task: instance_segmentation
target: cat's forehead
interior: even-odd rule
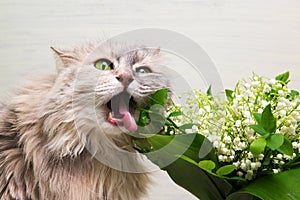
[[[109,44],[111,45],[102,45],[98,46],[92,54],[93,57],[100,58],[104,57],[106,58],[124,62],[129,63],[135,63],[144,59],[149,56],[153,56],[153,50],[149,48],[147,48],[143,46],[132,45],[130,46],[126,45],[114,44],[115,45]]]
[[[116,57],[131,56],[137,52],[139,51],[143,51],[143,50],[145,47],[133,45],[124,45],[116,44],[112,44],[108,46],[99,46],[100,49],[103,48],[112,55]]]

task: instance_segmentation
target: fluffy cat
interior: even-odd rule
[[[69,50],[60,50],[52,48],[57,56],[57,73],[35,78],[29,81],[19,89],[9,103],[0,105],[0,199],[37,200],[92,200],[96,199],[111,200],[135,200],[141,198],[147,192],[147,186],[150,182],[149,174],[143,171],[143,166],[140,159],[128,156],[122,156],[124,152],[136,154],[132,146],[131,138],[128,132],[135,131],[137,127],[135,120],[136,112],[131,104],[144,105],[149,95],[162,88],[168,88],[169,84],[160,63],[160,53],[158,49],[154,50],[144,48],[89,44]]]

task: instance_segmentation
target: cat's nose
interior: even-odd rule
[[[117,76],[116,77],[117,80],[122,83],[125,87],[127,86],[134,80],[131,74],[127,73],[123,73],[121,74],[120,74]]]

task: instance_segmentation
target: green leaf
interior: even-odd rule
[[[197,166],[198,166],[198,163],[196,162],[192,159],[187,156],[183,155],[181,156],[180,157],[180,158],[188,162]],[[200,160],[200,162],[201,162],[201,161]]]
[[[296,200],[300,199],[300,189],[299,185],[300,179],[300,168],[291,169],[277,174],[265,176],[253,181],[247,186],[240,190],[236,192],[231,194],[226,200],[238,200],[242,199],[244,200],[243,195],[247,195],[246,194],[255,196],[261,199],[268,200]]]
[[[137,122],[137,123],[140,127],[138,128],[140,129],[139,131],[145,133],[143,132],[145,129],[149,129],[149,126],[148,128],[144,127],[150,122],[156,121],[160,120],[159,126],[160,125],[165,123],[164,117],[160,114],[161,110],[166,102],[168,97],[168,89],[161,89],[150,95],[150,100],[145,108],[140,110],[139,118]],[[147,133],[158,133],[148,130],[148,131]],[[152,125],[156,126],[157,124],[153,123],[155,124],[152,123]],[[156,117],[156,115],[161,115],[160,117]]]
[[[279,147],[283,145],[284,141],[284,136],[280,134],[275,134],[273,135],[269,138],[267,140],[267,145],[271,150],[275,150],[279,148]]]
[[[285,83],[287,83],[289,79],[289,71],[286,72],[277,76],[276,77],[275,79],[279,81],[281,81]]]
[[[284,138],[284,142],[283,143],[277,150],[282,153],[287,155],[292,156],[293,154],[293,149],[291,141],[286,138]]]
[[[198,125],[194,123],[188,123],[190,124],[185,124],[179,127],[180,130],[185,131],[187,129],[193,129],[191,128],[195,125]]]
[[[173,160],[178,158],[178,156],[184,155],[195,161],[197,163],[203,160],[211,160],[217,163],[217,158],[211,143],[207,145],[207,139],[203,135],[197,134],[186,134],[182,135],[174,135],[170,136],[160,135],[146,135],[148,140],[152,147],[152,152],[146,155],[150,160],[158,165],[163,168],[167,164]],[[201,152],[206,150],[206,157],[200,157]],[[202,149],[202,144],[205,143],[205,149]]]
[[[163,108],[163,106],[159,104],[156,104],[152,105],[149,109],[149,115],[154,112],[155,113],[161,113],[159,114],[163,113],[161,112]]]
[[[165,117],[157,110],[155,109],[158,109],[153,107],[160,106],[160,105],[157,104],[153,106],[150,108],[154,110],[150,110],[149,114],[145,120],[148,123],[140,125],[140,122],[139,124],[138,131],[139,133],[148,134],[156,134],[160,132],[163,128],[165,124]],[[139,118],[142,119],[144,118]]]
[[[181,116],[183,114],[182,111],[174,111],[170,113],[168,117],[174,117]]]
[[[149,107],[154,105],[156,104],[160,104],[158,105],[164,106],[167,100],[168,96],[168,89],[164,88],[166,89],[162,89],[157,91],[150,96],[150,102],[148,104]]]
[[[269,165],[271,161],[272,157],[271,159],[272,151],[267,151],[265,155],[264,154],[264,158],[263,165]]]
[[[210,160],[217,163],[217,158],[212,144],[208,145],[207,140],[203,135],[197,134],[185,134],[183,135],[174,135],[170,136],[158,135],[148,135],[148,141],[152,147],[151,152],[145,155],[162,169],[167,171],[171,178],[179,185],[186,189],[197,197],[203,200],[215,200],[224,199],[228,195],[232,188],[232,186],[226,181],[218,177],[212,175],[201,169],[197,164],[202,160]],[[205,141],[205,145],[209,152],[205,157],[200,157],[204,141]]]
[[[141,126],[145,126],[147,124],[149,120],[148,119],[149,115],[148,117],[148,112],[144,110],[141,110],[139,116],[138,125]]]
[[[291,160],[287,163],[286,162],[285,166],[290,167],[300,167],[300,154],[296,154],[296,157]]]
[[[198,165],[198,166],[204,170],[209,171],[213,171],[211,170],[215,169],[216,166],[214,162],[210,160],[203,160],[199,162]]]
[[[153,123],[153,125],[158,126],[158,125],[162,128],[164,126],[165,122],[165,118],[161,113],[157,112],[150,112],[149,115],[150,120],[150,124]]]
[[[299,96],[299,92],[295,90],[291,90],[291,91],[290,95],[294,98],[298,96]]]
[[[233,91],[228,89],[225,89],[225,93],[228,101],[231,102],[233,101],[233,96],[232,98]]]
[[[144,138],[133,138],[136,145],[137,146],[136,149],[137,150],[141,153],[146,153],[150,151],[151,150],[151,146],[148,141]]]
[[[261,200],[261,199],[253,195],[246,193],[240,192],[236,192],[234,193],[227,198],[225,199],[228,200]]]
[[[260,113],[254,113],[253,115],[258,124],[261,124],[262,114]]]
[[[211,84],[206,92],[207,96],[212,97],[212,89]]]
[[[225,166],[224,166],[218,169],[216,172],[217,175],[222,176],[227,175],[231,173],[235,170],[235,166],[233,165],[227,165]]]
[[[202,200],[217,200],[224,199],[229,194],[233,187],[226,181],[221,178],[213,176],[213,175],[208,173],[204,170],[197,166],[181,158],[172,163],[168,166],[164,168],[175,183],[182,187],[190,192],[198,198]]]
[[[253,129],[256,133],[260,134],[261,136],[268,137],[270,133],[269,133],[266,131],[264,129],[261,125],[249,125],[249,127]]]
[[[276,128],[276,120],[272,113],[271,109],[271,105],[269,104],[263,111],[261,119],[261,122],[262,126],[264,129],[265,130],[270,133],[275,132]]]
[[[251,143],[250,147],[250,151],[253,155],[257,156],[262,153],[263,153],[266,145],[266,140],[263,138],[259,138],[255,140]]]
[[[206,138],[204,138],[202,142],[201,147],[199,149],[198,157],[201,159],[205,159],[207,156],[208,155],[213,151],[213,147],[211,142]]]

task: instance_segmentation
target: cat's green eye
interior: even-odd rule
[[[100,70],[106,71],[108,70],[112,70],[114,67],[112,62],[107,59],[101,59],[97,61],[96,61],[94,65],[95,67],[96,68]]]
[[[152,71],[149,67],[143,66],[141,67],[136,68],[136,72],[139,73],[152,73]]]

